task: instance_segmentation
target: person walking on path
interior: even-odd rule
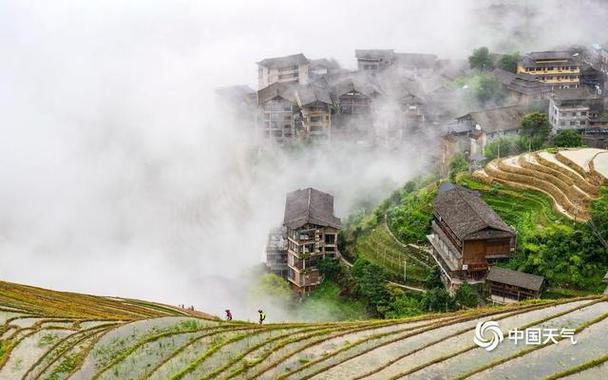
[[[265,314],[261,308],[259,311],[258,309],[259,317],[259,324],[262,324],[266,317]]]
[[[230,309],[227,309],[225,310],[226,314],[226,320],[228,321],[232,321],[232,315]]]

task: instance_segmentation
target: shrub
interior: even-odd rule
[[[474,288],[466,282],[460,286],[456,292],[455,296],[455,300],[457,304],[461,307],[474,307],[478,305],[478,299]]]
[[[576,130],[572,130],[563,130],[559,131],[553,139],[553,145],[560,147],[577,147],[582,145],[582,139],[580,134]]]

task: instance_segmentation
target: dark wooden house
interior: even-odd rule
[[[484,283],[490,264],[496,260],[506,258],[514,251],[516,243],[516,232],[510,227],[474,192],[459,186],[455,186],[444,191],[440,191],[433,202],[432,233],[427,237],[433,248],[432,254],[442,270],[442,279],[449,290],[454,291],[462,282],[477,283]]]
[[[532,298],[539,298],[541,294],[544,283],[544,277],[527,273],[507,269],[498,267],[491,267],[487,275],[486,284],[490,292],[491,300],[497,303],[509,303]]]
[[[334,257],[337,251],[337,234],[340,227],[340,219],[334,216],[334,200],[332,195],[310,188],[295,191],[287,194],[284,221],[284,225],[287,229],[287,255],[288,273],[287,278],[291,285],[293,290],[300,294],[307,292],[322,282],[322,277],[316,265],[319,259],[327,256]]]

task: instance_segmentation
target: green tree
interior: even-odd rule
[[[493,61],[490,55],[489,49],[486,47],[481,47],[474,50],[472,55],[468,58],[469,64],[471,69],[478,69],[483,71],[487,71],[493,69]]]
[[[427,311],[447,312],[455,310],[457,307],[455,299],[451,296],[445,288],[435,288],[427,291],[424,295],[421,302],[421,306],[422,310]]]
[[[520,56],[518,52],[515,52],[515,53],[503,55],[498,61],[496,66],[501,69],[509,72],[516,73],[517,71],[517,66],[520,59]]]
[[[414,316],[421,314],[423,312],[420,307],[420,302],[415,298],[403,294],[403,295],[394,298],[394,300],[390,303],[389,308],[384,314],[386,318],[402,318]]]
[[[340,273],[340,265],[337,258],[330,257],[324,257],[317,262],[317,267],[322,275],[327,278],[332,279],[336,279]]]
[[[358,257],[351,270],[354,280],[358,287],[359,292],[367,301],[369,305],[376,313],[380,313],[381,308],[386,306],[390,300],[390,294],[385,285],[389,277],[388,272],[382,268],[369,262],[366,260]]]
[[[484,156],[489,159],[493,159],[499,157],[497,156],[504,157],[513,154],[517,153],[516,139],[509,137],[502,137],[494,140],[487,144],[484,149]]]
[[[536,141],[535,142],[541,144],[545,142],[551,131],[551,126],[548,118],[545,113],[537,112],[533,112],[525,115],[522,119],[521,125],[522,125],[524,135],[529,136]]]
[[[461,307],[474,307],[478,305],[478,301],[476,293],[472,286],[466,282],[460,286],[456,292],[455,296],[455,300],[457,304]]]
[[[440,267],[436,266],[431,269],[425,280],[425,284],[427,289],[442,288],[444,288],[444,284],[441,280],[441,272]]]
[[[559,131],[553,139],[553,145],[560,147],[577,147],[582,145],[582,139],[580,134],[575,130],[569,129],[567,130],[563,130]]]
[[[469,170],[469,164],[465,158],[463,153],[457,153],[451,158],[449,166],[449,178],[451,182],[455,182],[455,176],[459,173]]]
[[[481,105],[485,105],[491,103],[498,104],[503,100],[505,95],[503,90],[499,82],[495,79],[485,74],[480,75],[478,79],[474,85],[474,95],[476,99]]]

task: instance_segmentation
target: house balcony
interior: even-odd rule
[[[438,234],[435,234],[426,235],[429,242],[430,242],[434,249],[432,252],[433,256],[438,263],[446,272],[452,272],[461,270],[460,261],[454,252],[450,252],[450,246],[440,238]]]
[[[288,281],[292,283],[298,287],[302,287],[315,286],[321,283],[322,278],[318,269],[314,268],[308,268],[303,272],[299,272],[292,270],[289,271],[288,276]]]

